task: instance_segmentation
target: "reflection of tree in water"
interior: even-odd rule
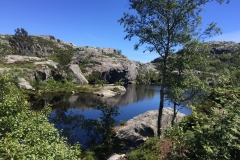
[[[113,128],[116,124],[116,122],[114,118],[120,114],[119,107],[114,106],[114,107],[111,106],[105,102],[98,100],[94,100],[92,104],[92,108],[99,110],[101,113],[100,117],[97,119],[85,119],[83,115],[72,112],[70,112],[64,109],[65,110],[56,110],[54,114],[51,116],[50,121],[53,122],[58,129],[62,129],[62,135],[68,138],[70,144],[78,141],[78,142],[82,143],[83,147],[91,148],[91,147],[102,144],[103,146],[107,147],[111,147],[113,138]]]

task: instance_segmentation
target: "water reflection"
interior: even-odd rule
[[[120,114],[120,112],[119,107],[115,106],[111,106],[107,103],[103,101],[98,99],[94,99],[91,106],[93,108],[96,110],[100,111],[100,117],[96,119],[89,119],[85,118],[83,114],[79,114],[76,112],[59,109],[52,113],[50,117],[50,122],[54,123],[55,126],[60,130],[62,130],[62,134],[63,136],[68,138],[68,142],[71,143],[80,142],[83,148],[90,148],[101,144],[102,145],[106,148],[110,148],[112,144],[113,136],[113,128],[116,124],[117,122],[114,118]]]
[[[125,94],[110,98],[102,98],[91,94],[69,95],[48,95],[31,104],[33,109],[42,108],[46,105],[51,103],[53,110],[51,114],[50,121],[53,122],[58,129],[63,129],[62,135],[68,137],[69,143],[72,143],[78,141],[83,147],[87,148],[99,144],[103,144],[109,147],[109,145],[106,140],[107,138],[111,142],[111,136],[109,137],[106,135],[111,135],[111,126],[119,123],[121,120],[126,121],[132,118],[149,110],[157,110],[159,106],[160,86],[142,85],[130,85],[126,87],[126,92]],[[191,109],[178,107],[182,113],[189,114],[191,113]],[[166,100],[164,106],[168,107],[172,107],[171,103]]]
[[[81,94],[79,95],[46,95],[43,97],[34,102],[32,102],[32,108],[38,108],[36,107],[42,108],[47,104],[51,104],[53,109],[53,110],[62,109],[65,107],[65,109],[69,108],[74,109],[86,110],[93,109],[92,106],[92,100],[95,99],[102,99],[102,98],[95,95],[89,94]],[[158,93],[157,89],[156,91],[156,86],[154,87],[149,86],[145,85],[128,85],[127,87],[126,85],[126,90],[125,94],[114,97],[108,98],[104,98],[104,102],[105,100],[109,105],[114,106],[126,106],[129,104],[144,100],[152,99],[156,93]],[[68,105],[64,104],[68,102]]]

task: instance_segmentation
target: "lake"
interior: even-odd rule
[[[82,131],[85,130],[86,132],[86,127],[84,128],[80,125],[86,124],[88,129],[92,131],[89,132],[93,134],[96,132],[93,126],[96,124],[98,119],[102,119],[103,112],[109,114],[118,112],[116,114],[111,116],[109,120],[114,120],[117,125],[122,121],[126,121],[132,118],[149,110],[158,110],[159,105],[160,101],[160,86],[150,85],[128,85],[124,94],[109,98],[99,97],[95,95],[90,94],[70,95],[49,95],[45,97],[38,101],[32,105],[39,106],[43,106],[51,103],[53,110],[50,116],[50,121],[53,122],[58,129],[65,129],[65,133],[69,138],[69,142],[74,142],[79,141],[84,147],[86,142],[89,137]],[[105,102],[110,106],[116,106],[112,111],[108,110],[106,111],[92,106],[93,101],[100,99]],[[183,107],[178,107],[179,111],[187,115],[191,114],[191,109]],[[164,105],[166,107],[173,107],[173,105],[167,100]],[[68,116],[70,116],[75,116],[72,118]]]

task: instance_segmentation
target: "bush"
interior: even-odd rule
[[[155,137],[155,138],[148,139],[141,147],[131,152],[130,153],[128,156],[128,160],[159,160],[160,155],[161,151],[159,145],[159,138]]]
[[[12,84],[10,74],[5,74],[0,76],[0,111],[0,129],[1,127],[0,136],[1,141],[0,146],[0,157],[4,159],[66,159],[79,159],[81,151],[80,152],[80,147],[78,144],[71,146],[68,144],[66,139],[60,137],[58,130],[54,128],[54,125],[48,122],[48,116],[50,112],[50,108],[46,108],[42,111],[33,111],[29,109],[30,105],[23,97],[20,91]]]
[[[120,126],[122,126],[126,125],[126,121],[124,121],[120,120]]]
[[[185,118],[179,125],[180,126],[167,131],[165,135],[168,138],[172,140],[173,144],[172,146],[173,150],[169,154],[167,158],[170,159],[227,159],[236,160],[240,159],[240,103],[239,98],[240,100],[239,88],[234,88],[229,86],[229,88],[215,88],[208,98],[207,97],[203,103],[198,104],[193,107],[193,111],[191,115]]]
[[[100,72],[96,71],[93,71],[91,74],[86,77],[89,83],[92,84],[96,84],[99,79],[100,81]]]

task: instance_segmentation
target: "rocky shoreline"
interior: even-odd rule
[[[127,152],[128,152],[135,148],[146,141],[149,138],[158,136],[157,135],[157,126],[158,114],[158,110],[151,110],[144,113],[132,118],[132,119],[128,120],[124,126],[119,126],[115,128],[116,132],[116,138],[117,138],[125,142],[126,142],[127,146],[121,148],[121,153],[126,153],[124,154],[119,154],[115,153],[107,160],[116,160],[125,157]],[[171,122],[173,114],[173,109],[168,107],[164,107],[163,110],[162,124],[163,128],[166,128],[171,125]],[[176,123],[179,123],[186,115],[182,113],[178,112],[178,113],[175,120]]]

